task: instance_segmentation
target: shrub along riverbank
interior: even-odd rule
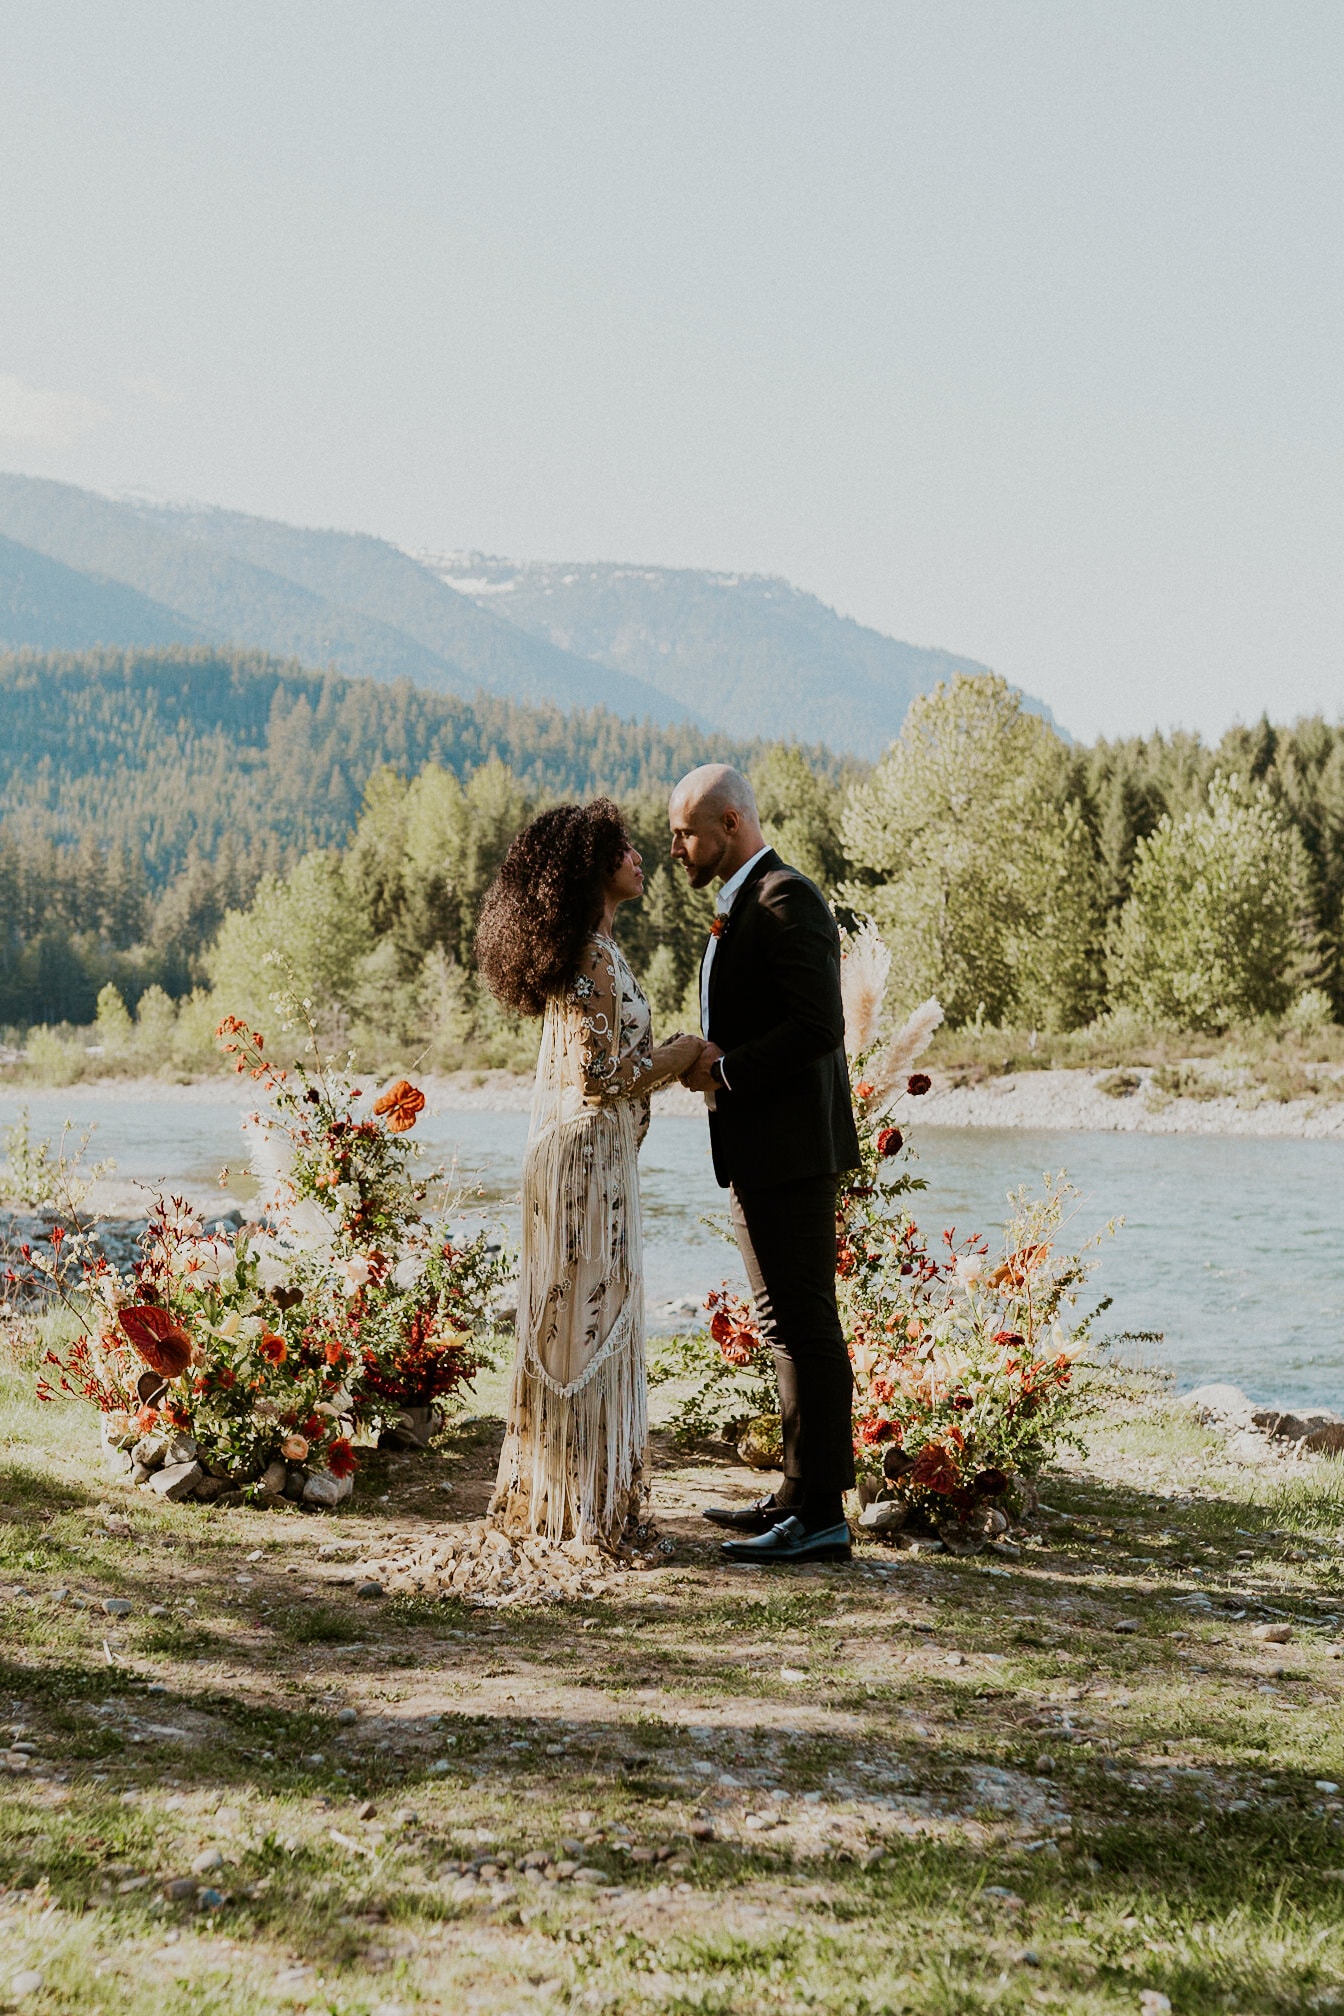
[[[861,1544],[854,1565],[768,1575],[722,1569],[698,1505],[760,1486],[708,1444],[682,1458],[657,1434],[656,1508],[674,1554],[583,1607],[490,1610],[360,1595],[361,1563],[388,1545],[480,1516],[499,1443],[503,1375],[482,1379],[475,1404],[425,1457],[372,1456],[358,1497],[334,1518],[156,1504],[103,1478],[88,1410],[39,1407],[12,1331],[0,1423],[0,1580],[9,1780],[0,1815],[0,1981],[72,2016],[309,2010],[620,2010],[944,2012],[1050,2006],[1087,2016],[1171,2007],[1182,2016],[1334,2007],[1344,1993],[1340,1612],[1344,1607],[1344,1468],[1331,1459],[1246,1465],[1153,1381],[1095,1374],[1089,1454],[1046,1478],[1043,1511],[1020,1549],[960,1559]]]

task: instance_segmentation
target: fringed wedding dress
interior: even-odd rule
[[[648,1128],[650,1092],[675,1074],[670,1044],[653,1050],[648,1004],[613,938],[593,934],[569,994],[552,999],[545,1013],[530,1130],[522,1174],[522,1239],[516,1349],[506,1431],[492,1510],[508,1526],[547,1536],[614,1546],[638,1514],[647,1486],[647,1413],[641,1236],[636,1154]]]

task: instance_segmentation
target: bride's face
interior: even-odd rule
[[[607,888],[608,900],[614,905],[641,897],[644,892],[644,877],[642,867],[642,858],[632,844],[626,850],[618,866],[608,879]]]

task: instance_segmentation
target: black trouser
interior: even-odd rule
[[[855,1482],[852,1435],[852,1369],[836,1305],[836,1178],[825,1176],[764,1188],[732,1186],[730,1197],[733,1228],[753,1294],[760,1331],[774,1353],[780,1401],[785,1485],[778,1497],[784,1505],[817,1500],[850,1488]]]

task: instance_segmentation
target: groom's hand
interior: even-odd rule
[[[692,1091],[707,1092],[716,1089],[717,1081],[710,1076],[712,1064],[725,1053],[713,1042],[706,1042],[697,1061],[688,1072],[683,1075],[681,1083]]]

